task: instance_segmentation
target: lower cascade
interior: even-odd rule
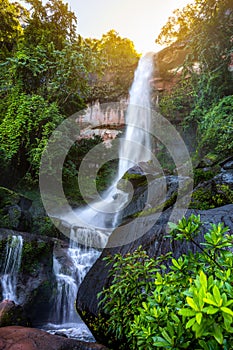
[[[18,301],[17,294],[17,281],[18,273],[20,268],[21,260],[23,245],[23,240],[22,236],[18,235],[19,236],[13,235],[14,236],[9,236],[7,241],[5,261],[2,267],[1,275],[2,299],[8,299],[16,302]]]
[[[50,323],[44,327],[49,333],[63,333],[70,337],[78,338],[82,340],[94,341],[94,339],[86,326],[81,320],[75,309],[75,301],[77,296],[77,292],[80,285],[86,274],[91,267],[100,255],[100,252],[88,246],[82,246],[75,242],[75,230],[72,228],[69,247],[65,252],[54,251],[53,262],[53,269],[56,280],[56,294],[54,300],[54,306],[51,314]],[[64,254],[67,257],[64,259]]]

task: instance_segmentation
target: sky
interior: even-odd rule
[[[77,32],[84,37],[101,38],[102,34],[106,33],[111,29],[115,29],[121,37],[126,37],[133,41],[138,52],[143,53],[150,51],[158,51],[162,48],[155,44],[155,40],[161,29],[166,23],[168,18],[176,8],[182,9],[186,5],[193,2],[193,0],[66,0],[70,6],[70,9],[75,13],[78,20]]]

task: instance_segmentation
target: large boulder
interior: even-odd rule
[[[30,322],[22,306],[18,305],[13,301],[7,300],[5,300],[0,303],[0,327],[12,326],[13,325],[25,326],[29,326]]]
[[[71,339],[68,339],[64,337],[49,334],[44,331],[38,329],[19,327],[21,326],[13,326],[11,327],[6,327],[0,328],[0,349],[3,350],[67,350],[108,350],[105,346],[98,344],[92,343],[88,343]]]
[[[107,256],[113,256],[117,253],[124,255],[135,250],[141,245],[144,250],[151,256],[157,257],[170,251],[172,251],[175,257],[179,257],[180,255],[189,251],[196,252],[196,247],[190,243],[177,241],[173,242],[165,236],[167,232],[167,224],[172,213],[171,207],[160,215],[153,214],[138,218],[129,224],[118,227],[111,235],[107,246],[103,251],[101,255],[86,276],[79,289],[76,304],[78,312],[90,329],[97,340],[106,344],[105,334],[96,333],[95,328],[95,321],[98,316],[98,303],[97,296],[100,291],[111,283],[111,277],[108,276],[112,265],[106,265],[104,258]],[[203,239],[203,233],[210,228],[210,223],[217,223],[222,222],[230,228],[231,233],[233,233],[233,204],[222,207],[209,210],[188,210],[185,216],[189,216],[193,213],[200,214],[203,225],[202,234],[197,238],[200,243]]]

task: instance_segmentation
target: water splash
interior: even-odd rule
[[[23,239],[21,235],[17,236],[13,235],[8,237],[6,249],[5,261],[3,265],[1,281],[2,291],[2,296],[3,300],[8,299],[17,302],[17,286],[18,272],[20,267],[22,254],[23,244]]]

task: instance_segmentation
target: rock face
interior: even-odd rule
[[[171,214],[172,209],[167,209],[159,218],[154,214],[139,218],[129,225],[117,228],[110,237],[108,245],[103,251],[101,255],[86,276],[79,289],[77,299],[77,310],[94,335],[97,340],[103,343],[106,341],[104,334],[96,334],[93,328],[93,324],[98,312],[98,304],[97,295],[103,288],[111,283],[111,279],[108,277],[108,273],[112,266],[107,266],[103,260],[105,256],[113,255],[117,253],[125,254],[129,252],[132,252],[140,246],[151,256],[159,256],[168,252],[172,251],[175,257],[177,257],[190,250],[195,252],[196,248],[191,243],[183,242],[181,243],[177,241],[172,242],[164,237],[166,232],[166,226]],[[217,223],[222,222],[230,228],[231,233],[233,233],[233,204],[224,206],[224,207],[201,211],[197,210],[188,210],[185,216],[189,216],[193,213],[200,214],[203,225],[203,234],[208,229],[211,223]],[[130,237],[131,243],[124,244],[127,239],[124,237]],[[201,242],[203,239],[203,235],[197,238]],[[140,236],[140,232],[146,232],[144,235]],[[139,237],[134,235],[139,232]],[[121,241],[123,244],[119,245]]]
[[[6,327],[0,328],[0,349],[3,350],[108,350],[105,346],[99,344],[91,343],[87,343],[70,339],[65,338],[60,336],[52,335],[38,329],[20,327],[15,325],[14,327]]]
[[[20,305],[16,305],[13,301],[8,300],[4,300],[4,301],[0,303],[0,327],[10,326],[12,325],[25,326],[29,326],[30,323],[28,318],[24,310]]]

